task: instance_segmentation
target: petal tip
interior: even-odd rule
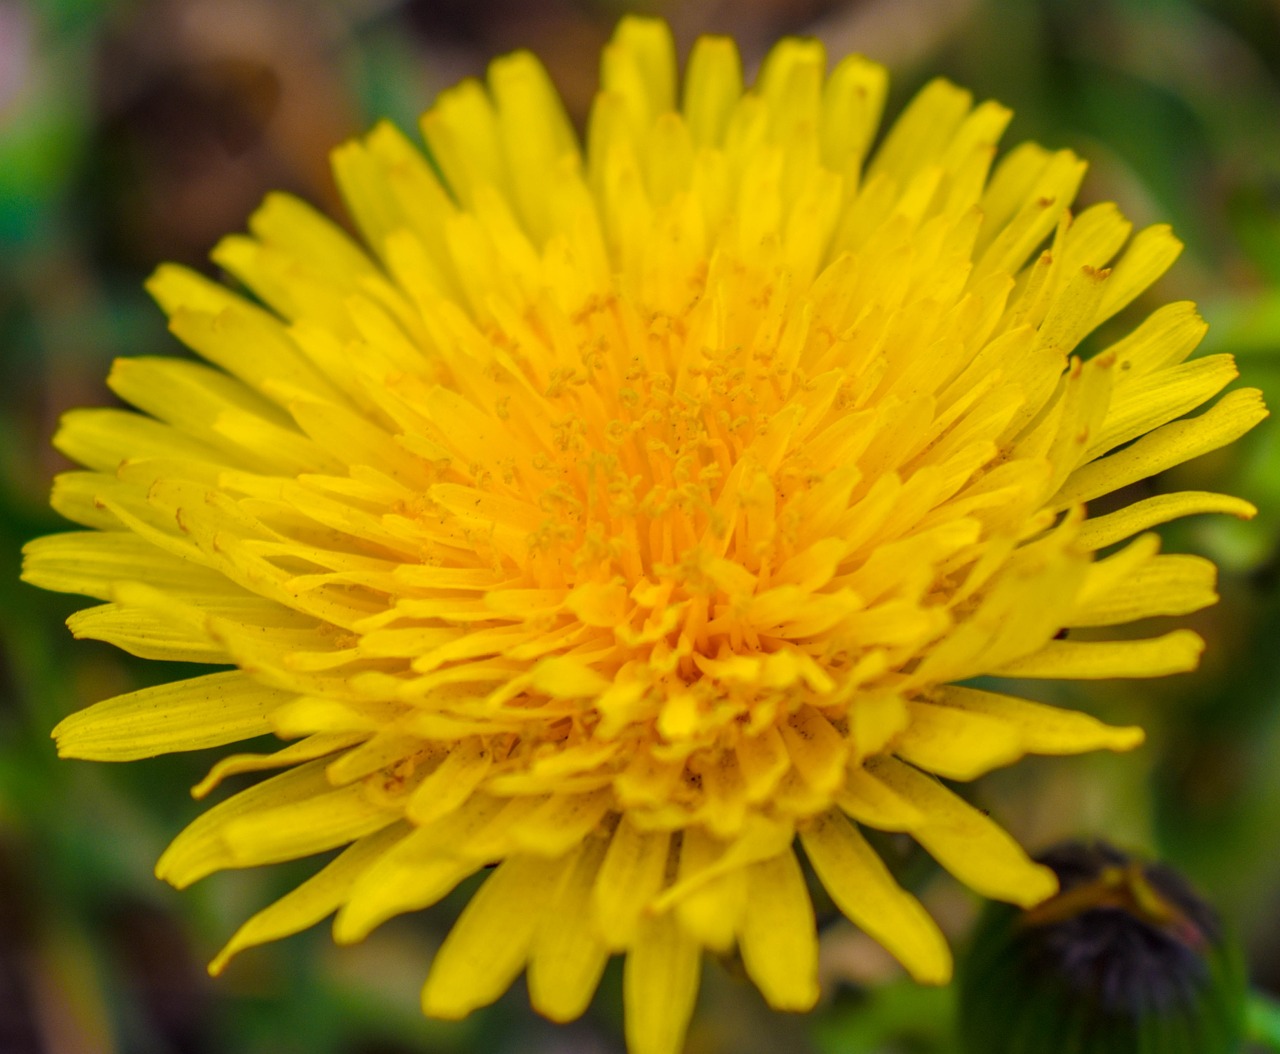
[[[424,1015],[437,1020],[452,1021],[463,1020],[471,1011],[472,1007],[460,999],[457,992],[452,992],[434,980],[437,975],[433,972],[424,984],[421,995],[421,1008]]]
[[[1127,752],[1142,746],[1146,737],[1144,728],[1137,726],[1115,727],[1111,732],[1107,748],[1115,752]]]
[[[1044,865],[1036,864],[1028,874],[1025,884],[1015,902],[1020,907],[1031,908],[1056,895],[1060,889],[1058,877],[1052,869]]]

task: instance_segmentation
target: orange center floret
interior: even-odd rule
[[[719,239],[706,247],[669,220],[699,212],[692,193],[669,202],[649,250],[666,268],[617,275],[589,257],[594,239],[553,234],[536,269],[531,267],[486,299],[470,334],[472,354],[451,357],[439,388],[405,376],[399,398],[415,407],[425,439],[403,441],[440,467],[413,510],[428,566],[398,576],[413,591],[368,625],[359,649],[376,656],[415,619],[428,647],[407,659],[423,679],[414,693],[439,705],[445,686],[482,684],[486,702],[545,723],[536,736],[527,724],[510,760],[547,742],[628,740],[668,765],[717,766],[740,805],[715,811],[717,830],[739,823],[746,803],[769,797],[789,764],[787,743],[760,734],[775,722],[813,765],[797,811],[819,810],[847,760],[845,716],[855,691],[912,661],[952,623],[946,607],[988,531],[1024,530],[1048,481],[1043,462],[1007,465],[1004,487],[985,494],[976,485],[1021,397],[999,391],[1000,372],[986,367],[975,380],[964,342],[989,337],[1013,282],[997,273],[971,293],[962,280],[979,217],[970,207],[937,217],[920,245],[909,222],[881,238],[898,248],[893,274],[860,270],[848,252],[819,267],[830,229],[797,252],[776,230],[755,233],[751,255],[736,244],[748,221],[728,213]],[[870,723],[859,749],[871,753],[902,723],[900,694],[890,687],[856,704]],[[486,228],[495,243],[515,238],[488,198]],[[706,781],[693,779],[691,799],[703,804]],[[841,735],[808,706],[827,708]],[[518,241],[505,259],[533,251]]]

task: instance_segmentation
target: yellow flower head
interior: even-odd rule
[[[388,917],[436,902],[467,876],[498,861],[437,955],[422,995],[426,1013],[456,1018],[498,997],[525,968],[534,1007],[557,1021],[582,1013],[611,954],[624,954],[628,1043],[635,1054],[677,1051],[694,1003],[702,949],[739,950],[748,972],[774,1007],[803,1010],[818,998],[813,912],[794,841],[835,903],[924,982],[946,982],[952,963],[940,930],[870,849],[857,826],[908,832],[960,880],[987,896],[1029,906],[1055,892],[1055,877],[936,777],[965,780],[1025,754],[1133,748],[1142,732],[958,683],[973,678],[1155,677],[1195,667],[1202,641],[1186,629],[1149,639],[1107,639],[1106,628],[1153,615],[1182,615],[1214,602],[1214,567],[1199,557],[1161,554],[1149,526],[1198,512],[1253,513],[1247,502],[1208,493],[1162,494],[1086,519],[1085,503],[1235,439],[1266,415],[1258,392],[1238,389],[1188,420],[1237,375],[1228,355],[1186,361],[1205,329],[1190,303],[1170,304],[1086,362],[1071,350],[1148,287],[1174,261],[1180,245],[1164,225],[1134,234],[1113,204],[1068,211],[1085,167],[1073,154],[1024,143],[992,166],[1009,111],[940,80],[926,86],[872,151],[887,79],[881,66],[851,56],[829,73],[818,42],[784,40],[747,91],[733,43],[708,37],[694,47],[679,98],[673,45],[663,23],[627,18],[608,47],[584,149],[536,59],[517,53],[443,95],[423,120],[428,157],[387,124],[335,152],[335,172],[364,246],[294,198],[276,195],[213,258],[253,293],[253,301],[182,267],[162,266],[149,284],[179,338],[207,361],[140,357],[117,362],[109,383],[134,408],[71,412],[55,442],[88,470],[58,478],[53,505],[89,530],[42,539],[27,548],[27,580],[104,600],[70,619],[72,631],[145,657],[232,665],[232,669],[104,701],[66,719],[54,733],[64,756],[119,760],[224,744],[270,732],[296,741],[274,754],[227,757],[196,792],[235,772],[284,769],[205,812],[163,854],[157,874],[180,887],[211,873],[348,847],[310,881],[248,921],[214,963],[336,913],[335,938],[355,942]]]

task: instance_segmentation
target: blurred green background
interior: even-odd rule
[[[890,114],[927,78],[940,73],[1016,109],[1009,137],[1074,148],[1093,162],[1082,201],[1115,200],[1138,223],[1171,220],[1188,250],[1145,305],[1192,297],[1213,325],[1203,351],[1234,351],[1246,377],[1280,406],[1280,4],[1272,0],[687,0],[627,7],[609,0],[0,0],[0,817],[0,1052],[67,1054],[409,1054],[424,1052],[603,1054],[621,1051],[619,972],[612,970],[586,1019],[558,1029],[531,1015],[520,984],[494,1008],[453,1026],[422,1020],[416,995],[430,957],[467,889],[434,911],[390,923],[358,948],[333,949],[325,928],[246,954],[214,983],[202,967],[240,921],[314,869],[311,864],[216,876],[179,895],[150,876],[162,847],[199,809],[186,792],[212,761],[206,753],[113,767],[56,760],[47,732],[65,713],[108,695],[182,674],[91,642],[73,643],[60,623],[78,604],[17,583],[18,548],[29,538],[62,527],[45,505],[51,474],[66,466],[48,444],[59,413],[111,400],[102,380],[112,357],[178,350],[140,284],[161,259],[202,266],[219,235],[238,230],[266,190],[285,187],[336,210],[327,150],[383,114],[408,128],[439,91],[505,51],[528,46],[543,58],[580,124],[596,84],[596,54],[624,8],[668,16],[682,48],[708,30],[737,36],[750,70],[780,34],[819,35],[834,56],[856,50],[888,64],[894,76]],[[1068,835],[1102,835],[1180,866],[1244,933],[1258,991],[1280,992],[1280,430],[1270,421],[1229,452],[1201,459],[1147,489],[1200,488],[1243,493],[1263,510],[1252,523],[1196,521],[1168,530],[1168,547],[1210,555],[1221,564],[1223,603],[1194,620],[1211,645],[1199,674],[1162,681],[1034,691],[1149,731],[1149,744],[1135,755],[1033,760],[981,781],[972,795],[1034,850]],[[824,932],[824,1003],[808,1017],[773,1015],[731,965],[708,964],[690,1054],[949,1052],[950,992],[915,989],[867,939],[838,923]],[[960,945],[978,904],[893,838],[884,847]]]

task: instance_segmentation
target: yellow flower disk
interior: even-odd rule
[[[1186,629],[1147,639],[1061,633],[1195,611],[1214,602],[1215,568],[1200,557],[1161,554],[1151,526],[1193,513],[1253,514],[1248,502],[1207,492],[1162,494],[1087,519],[1084,504],[1236,439],[1266,415],[1258,392],[1236,389],[1189,419],[1237,376],[1228,355],[1187,360],[1205,330],[1191,303],[1169,304],[1087,362],[1070,353],[1166,271],[1181,247],[1165,225],[1136,232],[1112,204],[1069,212],[1085,164],[1027,143],[995,160],[1009,111],[940,80],[927,85],[872,150],[886,89],[885,70],[857,56],[828,67],[818,42],[784,40],[748,91],[731,41],[699,40],[678,91],[674,45],[664,23],[626,18],[606,50],[584,150],[538,61],[522,52],[443,95],[422,122],[430,158],[387,124],[334,153],[335,174],[365,246],[296,199],[276,194],[213,257],[253,298],[176,266],[162,266],[148,284],[180,339],[211,364],[167,357],[119,360],[109,384],[132,407],[69,413],[55,443],[86,469],[58,477],[52,503],[86,530],[37,540],[27,548],[26,580],[102,600],[69,620],[72,631],[147,658],[225,664],[233,669],[112,698],[68,717],[55,732],[62,755],[115,761],[226,744],[271,732],[294,741],[275,753],[231,755],[195,791],[201,797],[229,774],[282,769],[196,818],[161,858],[156,873],[181,888],[211,873],[347,848],[301,887],[247,922],[213,963],[336,914],[335,939],[355,942],[389,917],[435,903],[468,876],[498,861],[438,953],[422,996],[427,1014],[457,1018],[498,997],[525,968],[534,1007],[557,1021],[582,1013],[611,954],[624,954],[627,1031],[631,1054],[678,1051],[696,996],[702,949],[739,950],[748,972],[774,1007],[805,1010],[818,998],[815,922],[795,840],[836,905],[924,982],[945,983],[952,960],[938,927],[872,851],[858,827],[906,832],[979,894],[1030,906],[1054,892],[1054,876],[936,777],[965,781],[1022,756],[1136,747],[1142,731],[958,683],[982,676],[1080,679],[1157,676],[1193,669],[1203,645]]]

